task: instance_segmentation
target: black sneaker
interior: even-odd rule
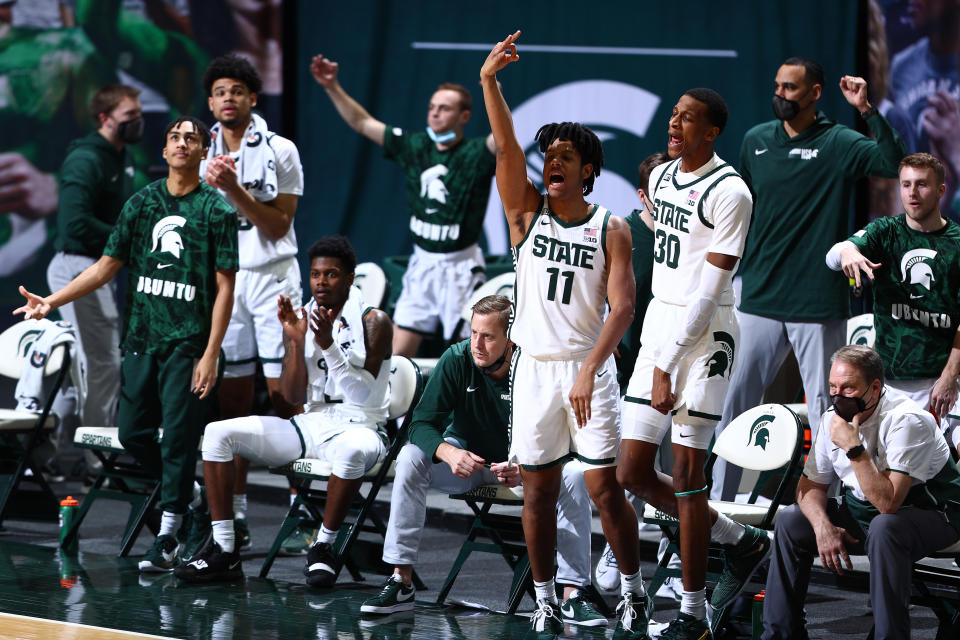
[[[315,542],[308,551],[306,564],[303,572],[306,577],[306,583],[310,586],[323,588],[332,587],[336,580],[339,567],[339,563],[330,544],[323,542]]]
[[[713,636],[706,620],[700,620],[692,616],[681,612],[659,636],[661,640],[712,640]]]
[[[741,539],[737,544],[726,548],[723,554],[723,571],[711,596],[711,605],[716,611],[730,605],[740,593],[763,561],[770,555],[772,544],[771,538],[766,531],[745,524],[745,531]]]
[[[242,579],[243,575],[240,556],[237,549],[230,553],[224,552],[218,543],[212,540],[196,554],[188,563],[179,565],[174,569],[174,575],[184,582],[193,583],[228,581]]]
[[[397,573],[387,578],[379,594],[364,601],[361,606],[361,613],[376,614],[389,614],[413,609],[415,602],[415,589],[412,584],[405,584]]]

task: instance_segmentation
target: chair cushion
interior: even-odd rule
[[[709,500],[709,505],[719,512],[739,523],[755,526],[759,525],[768,511],[768,506],[745,503]],[[675,525],[679,523],[676,518],[662,512],[649,503],[645,503],[643,517],[645,523]],[[783,509],[785,505],[781,505],[778,510]]]
[[[523,487],[519,485],[510,489],[500,484],[484,484],[476,487],[467,492],[449,496],[453,499],[463,500],[468,499],[481,499],[493,501],[500,503],[514,503],[520,505],[523,503]]]
[[[328,479],[332,472],[332,463],[324,459],[300,458],[280,467],[275,468],[270,471],[279,474],[286,474],[293,473],[296,477],[323,480]],[[381,469],[382,463],[377,463],[364,474],[363,478],[367,480],[373,480]],[[392,463],[387,475],[387,479],[393,479],[395,471],[395,463]]]
[[[100,427],[84,426],[77,429],[74,436],[74,445],[80,448],[94,449],[105,451],[121,453],[125,451],[119,439],[117,427]],[[163,429],[158,429],[158,438],[162,441],[163,433]],[[202,447],[202,435],[198,447],[198,452]]]
[[[18,432],[28,431],[34,428],[37,423],[39,414],[26,411],[18,411],[14,409],[0,409],[0,431],[13,433]],[[58,419],[56,415],[51,413],[47,418],[43,428],[47,430],[55,428],[58,423]]]

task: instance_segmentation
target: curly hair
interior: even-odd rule
[[[338,259],[345,270],[349,273],[354,273],[357,263],[357,257],[355,251],[347,237],[342,235],[331,235],[322,237],[315,242],[308,250],[308,258],[310,262],[319,257],[330,257]]]
[[[213,84],[220,78],[233,78],[241,81],[251,93],[259,94],[262,88],[262,81],[259,74],[250,62],[246,59],[233,54],[229,54],[215,58],[211,61],[204,73],[202,81],[207,95],[211,97]]]
[[[539,150],[545,153],[547,149],[556,139],[570,141],[579,153],[583,164],[591,164],[594,172],[583,181],[583,195],[585,196],[592,192],[595,178],[599,176],[604,162],[603,151],[601,141],[591,129],[579,123],[565,122],[544,124],[536,133],[535,139],[539,144]]]

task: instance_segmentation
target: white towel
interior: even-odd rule
[[[63,343],[70,343],[69,350],[71,358],[71,375],[77,389],[78,401],[81,407],[86,392],[85,377],[80,369],[79,360],[76,356],[74,327],[71,323],[64,321],[53,322],[47,319],[36,320],[36,333],[25,334],[24,339],[31,339],[33,343],[23,344],[23,348],[28,348],[19,380],[15,390],[15,397],[17,401],[17,410],[39,412],[43,407],[43,373],[48,358],[55,347]]]
[[[268,129],[267,124],[263,118],[254,113],[246,131],[240,154],[239,168],[240,174],[238,178],[242,186],[246,189],[260,202],[269,202],[278,197],[278,184],[275,152],[269,143],[269,138],[273,135]],[[229,150],[225,147],[221,133],[221,125],[218,121],[211,129],[212,140],[206,160],[208,162],[217,155],[230,155]]]

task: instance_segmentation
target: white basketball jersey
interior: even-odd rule
[[[318,411],[331,403],[342,403],[345,409],[357,409],[376,423],[386,422],[389,404],[389,382],[391,362],[389,358],[384,359],[375,381],[374,387],[365,403],[358,405],[345,400],[334,380],[328,380],[326,362],[319,347],[315,342],[312,331],[308,328],[304,350],[307,373],[307,395],[304,412]],[[333,344],[340,348],[349,361],[351,357],[351,347],[355,341],[365,339],[362,322],[355,326],[348,325],[345,317],[341,315],[333,325]],[[316,304],[315,300],[311,299],[305,309],[308,320]],[[360,363],[352,363],[356,366]]]
[[[694,172],[684,173],[680,170],[681,158],[656,167],[650,177],[651,198],[654,204],[654,260],[652,290],[655,297],[668,304],[685,305],[693,299],[699,288],[702,269],[708,252],[742,256],[752,208],[752,200],[746,184],[732,167],[716,156]],[[734,301],[732,287],[728,287],[720,296],[719,305],[732,305]]]
[[[543,204],[534,217],[523,240],[512,249],[516,274],[516,311],[509,337],[532,357],[556,359],[585,356],[593,347],[601,331],[606,315],[606,261],[605,238],[610,212],[598,205],[591,205],[589,216],[581,222],[568,224],[553,215],[544,196]]]

